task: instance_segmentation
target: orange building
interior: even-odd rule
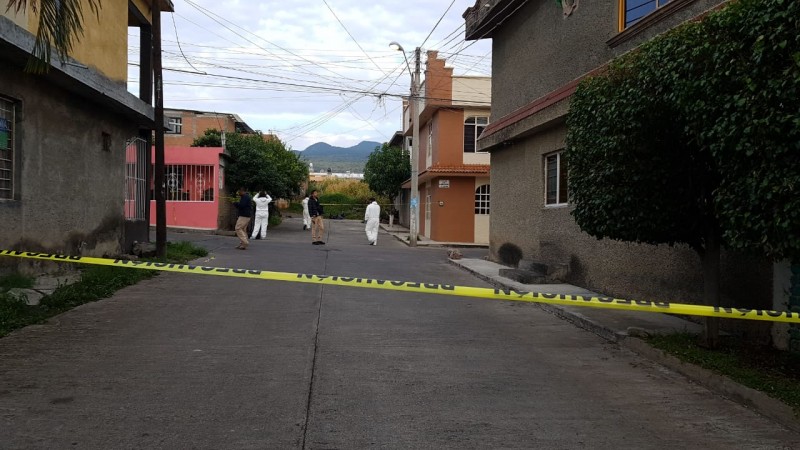
[[[418,173],[420,199],[419,212],[419,235],[434,241],[489,244],[490,187],[489,172],[490,153],[477,151],[477,139],[489,122],[491,95],[491,77],[453,76],[453,69],[445,66],[445,59],[439,59],[437,51],[428,51],[424,82],[421,86],[422,104],[418,118],[420,127]],[[414,117],[410,117],[410,109],[404,101],[404,134],[411,137]],[[410,189],[410,180],[402,188]],[[408,199],[408,192],[404,192],[404,197]],[[407,147],[411,138],[406,138]]]

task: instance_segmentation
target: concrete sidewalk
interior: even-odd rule
[[[627,311],[575,306],[576,307],[544,304],[537,304],[542,308],[579,326],[612,341],[619,341],[631,335],[638,337],[648,335],[687,332],[698,333],[702,331],[701,325],[671,315],[632,311]],[[507,267],[487,260],[466,258],[457,260],[450,259],[450,263],[470,272],[495,286],[521,291],[573,295],[591,295],[596,296],[600,294],[569,284],[525,284],[500,276],[499,270]]]
[[[653,348],[640,338],[650,335],[668,334],[683,332],[698,333],[702,332],[702,325],[668,314],[615,310],[587,307],[575,307],[535,303],[541,308],[580,327],[627,348],[685,376],[695,382],[749,407],[795,431],[800,432],[800,424],[791,407],[782,402],[763,393],[735,382],[725,376],[685,362],[660,350]],[[457,260],[449,259],[450,263],[467,271],[495,286],[520,291],[574,295],[598,295],[597,293],[569,284],[543,284],[539,285],[525,284],[500,276],[499,271],[506,266],[482,259],[465,258]]]
[[[434,241],[422,236],[418,236],[417,245],[423,247],[442,247],[465,248],[488,248],[488,244],[473,243],[451,242]],[[381,223],[380,225],[381,229],[401,242],[408,245],[409,241],[409,228],[403,226],[398,224],[388,225],[390,224]]]

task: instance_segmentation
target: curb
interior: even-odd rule
[[[534,303],[537,307],[611,342],[615,343],[635,353],[682,375],[692,381],[705,387],[709,390],[747,407],[795,432],[800,433],[800,421],[792,408],[779,400],[773,398],[764,393],[740,384],[727,377],[695,365],[683,361],[658,349],[651,347],[643,340],[617,332],[578,313],[572,312],[555,305]],[[449,258],[449,263],[466,271],[496,287],[509,288],[509,286],[489,276],[484,275],[460,264]]]
[[[791,407],[778,400],[773,398],[762,392],[742,385],[725,376],[717,374],[701,367],[683,361],[661,350],[651,347],[643,340],[636,338],[628,338],[620,341],[622,346],[642,356],[670,369],[703,386],[714,392],[743,405],[793,431],[800,433],[800,422]]]

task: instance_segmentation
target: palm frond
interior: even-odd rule
[[[83,35],[83,5],[84,1],[99,20],[100,0],[12,0],[8,0],[7,11],[13,8],[18,12],[24,8],[30,7],[34,13],[39,12],[39,25],[32,55],[26,66],[26,71],[32,73],[45,73],[49,70],[52,52],[54,49],[62,63],[67,59],[78,37]]]

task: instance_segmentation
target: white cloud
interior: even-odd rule
[[[295,148],[300,149],[319,141],[348,146],[363,140],[385,141],[399,128],[401,121],[400,98],[384,96],[381,102],[373,95],[364,96],[353,91],[407,95],[410,79],[402,56],[388,47],[390,41],[399,41],[409,52],[423,41],[449,3],[411,0],[402,3],[386,0],[326,0],[367,55],[362,52],[321,0],[247,0],[190,0],[207,11],[207,15],[186,0],[174,0],[178,40],[170,17],[163,17],[164,68],[203,72],[234,78],[225,78],[165,71],[165,107],[238,113],[254,129],[275,130]],[[474,0],[458,0],[422,49],[441,49],[443,57],[456,51],[463,38],[463,11],[474,4]],[[457,58],[451,58],[457,71],[488,75],[491,57],[480,59],[490,51],[490,42],[482,41],[473,45]],[[138,67],[131,67],[129,89],[137,93]],[[136,60],[138,38],[132,38],[131,59]],[[457,39],[447,43],[448,35],[460,27]]]

